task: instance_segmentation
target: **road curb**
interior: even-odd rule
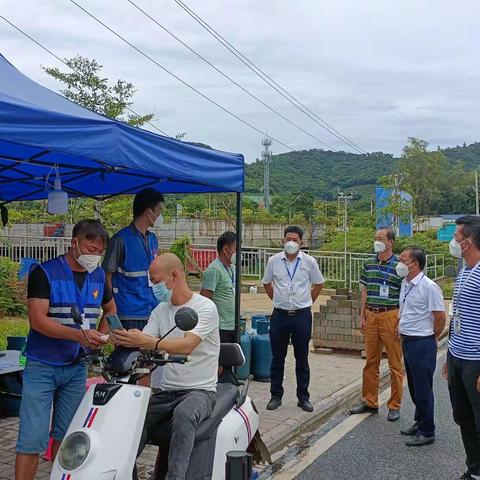
[[[288,419],[283,423],[273,428],[267,435],[275,440],[266,443],[271,454],[277,452],[283,448],[296,437],[302,433],[320,423],[334,413],[344,408],[351,403],[354,399],[359,397],[362,391],[362,378],[361,378],[344,387],[325,398],[314,404],[314,410],[313,414],[307,413],[303,413],[296,419]],[[390,374],[388,364],[383,364],[380,369],[379,379],[380,389],[387,385]],[[438,345],[439,350],[447,344],[448,340],[447,335],[443,334],[440,339]]]

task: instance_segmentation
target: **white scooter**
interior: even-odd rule
[[[97,361],[107,383],[94,385],[88,390],[80,405],[66,434],[52,467],[51,480],[131,480],[136,478],[135,462],[151,393],[151,388],[135,385],[139,379],[151,373],[157,366],[169,363],[185,363],[189,361],[188,356],[128,349],[117,349],[106,360],[101,354],[91,355],[91,360]],[[240,393],[232,367],[243,365],[245,359],[238,344],[222,344],[219,363],[224,369],[223,382],[217,385],[216,403],[212,415],[198,426],[186,480],[200,479],[223,480],[230,475],[226,473],[227,453],[234,451],[251,451],[255,463],[271,462],[270,457],[258,431],[259,417],[254,403],[248,396],[248,380]],[[152,443],[161,447],[155,470],[154,479],[162,479],[166,473],[171,421],[166,420],[158,429]],[[175,318],[177,328],[186,331],[193,329],[197,321],[196,313],[190,309],[185,308],[178,311]],[[243,473],[238,478],[247,479],[248,475]]]

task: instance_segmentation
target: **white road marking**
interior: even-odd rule
[[[298,475],[319,457],[372,414],[366,413],[367,414],[351,415],[342,422],[327,433],[314,443],[310,448],[306,450],[302,456],[296,458],[289,462],[281,469],[274,474],[271,478],[274,480],[290,480]],[[380,394],[379,399],[380,405],[388,401],[390,394],[390,388]]]
[[[291,480],[297,476],[330,448],[334,445],[352,430],[372,414],[367,413],[358,415],[351,415],[323,436],[301,454],[293,459],[271,476],[272,480]],[[390,388],[386,388],[379,396],[379,407],[387,402],[390,396]],[[437,361],[441,359],[445,354],[445,350],[440,350],[437,355]]]

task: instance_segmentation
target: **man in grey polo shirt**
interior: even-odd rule
[[[400,318],[397,335],[401,334],[405,366],[410,394],[416,408],[414,417],[415,423],[409,428],[401,431],[401,434],[410,437],[406,442],[406,446],[421,446],[433,443],[435,439],[434,408],[433,378],[436,366],[437,340],[445,327],[445,312],[443,295],[439,286],[425,275],[424,270],[426,262],[426,255],[422,248],[415,246],[409,246],[401,253],[399,262],[396,267],[397,276],[404,277],[401,287],[400,298]]]

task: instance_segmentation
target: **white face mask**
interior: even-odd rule
[[[410,271],[409,266],[402,262],[399,262],[395,268],[397,275],[402,278],[407,276],[408,275]]]
[[[158,228],[159,227],[164,223],[163,215],[160,213],[157,217],[155,221],[153,226]]]
[[[226,249],[224,253],[225,256],[229,258],[230,262],[232,265],[236,265],[236,252],[233,252],[230,248],[226,247]],[[241,257],[242,259],[242,256]]]
[[[375,241],[374,244],[374,250],[376,254],[385,252],[386,248],[386,246],[383,242],[379,241]]]
[[[287,241],[284,246],[285,252],[290,255],[292,255],[298,252],[300,247],[300,246],[297,242],[293,241]]]
[[[462,250],[462,244],[465,240],[465,238],[462,242],[458,242],[453,238],[449,244],[449,251],[452,256],[456,258],[462,258],[462,255],[465,250]]]
[[[92,273],[96,269],[100,263],[101,259],[101,255],[82,254],[77,241],[77,247],[79,254],[80,254],[78,258],[74,255],[76,260],[88,273]]]
[[[155,213],[151,208],[149,213],[148,211],[148,216],[150,220],[153,224],[152,227],[158,228],[159,227],[163,224],[163,217],[162,213],[161,213],[157,215]]]

